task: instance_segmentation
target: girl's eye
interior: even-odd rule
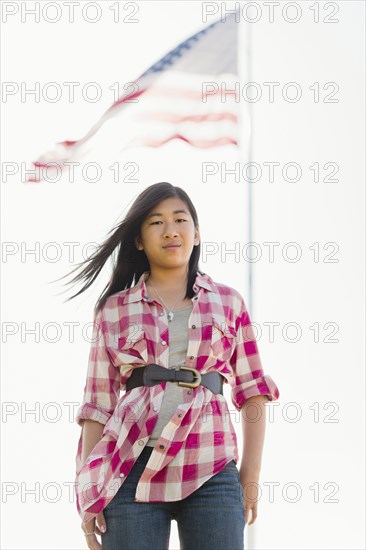
[[[159,221],[153,222],[149,225],[159,224],[157,223],[162,223],[160,219]],[[188,221],[182,218],[177,220],[178,221]]]

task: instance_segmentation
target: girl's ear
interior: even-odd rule
[[[143,246],[141,242],[141,239],[139,237],[135,237],[134,241],[135,245],[136,246],[138,250],[143,250]]]
[[[194,245],[198,245],[200,242],[200,236],[199,229],[196,228],[195,230]]]

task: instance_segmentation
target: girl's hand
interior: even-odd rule
[[[260,476],[250,476],[240,473],[240,481],[243,489],[244,503],[244,512],[245,524],[252,525],[255,521],[257,517],[257,509],[258,501],[259,485],[258,481]],[[251,520],[249,523],[249,513],[251,510]]]
[[[91,533],[87,536],[85,536],[86,544],[90,550],[102,550],[102,546],[97,539],[96,535],[100,535],[105,532],[107,528],[106,523],[103,512],[100,512],[98,515],[86,524],[83,523],[81,524],[84,534]],[[96,534],[91,534],[94,530]]]

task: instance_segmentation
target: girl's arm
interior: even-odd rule
[[[266,411],[265,404],[268,399],[266,395],[261,394],[248,398],[245,402],[241,410],[242,416],[243,442],[243,450],[242,459],[239,471],[241,485],[243,489],[244,503],[244,511],[245,523],[253,524],[257,516],[259,494],[258,490],[265,431],[266,417]],[[252,513],[251,521],[249,523],[249,509]]]
[[[82,438],[82,455],[81,459],[83,464],[87,458],[92,450],[94,448],[101,438],[104,427],[104,425],[97,421],[84,419],[83,423]]]
[[[257,395],[247,399],[244,404],[241,410],[242,421],[243,445],[242,461],[240,467],[240,474],[259,477],[260,472],[265,433],[266,417],[266,411],[265,404],[268,399],[266,395]]]
[[[120,370],[114,366],[109,355],[103,330],[103,326],[105,322],[102,315],[102,310],[94,317],[93,333],[89,356],[87,373],[84,390],[83,400],[76,414],[76,423],[83,428],[79,438],[76,460],[76,470],[79,471],[92,450],[102,437],[102,432],[106,423],[107,423],[114,411],[118,401],[120,392]]]

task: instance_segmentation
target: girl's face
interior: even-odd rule
[[[193,220],[186,204],[180,198],[172,197],[162,201],[155,206],[144,220],[141,227],[141,241],[135,240],[137,248],[144,251],[150,263],[150,267],[155,266],[162,268],[180,267],[187,266],[194,246],[200,244],[199,231],[195,228]],[[170,244],[178,245],[178,247],[172,248],[165,248]]]

